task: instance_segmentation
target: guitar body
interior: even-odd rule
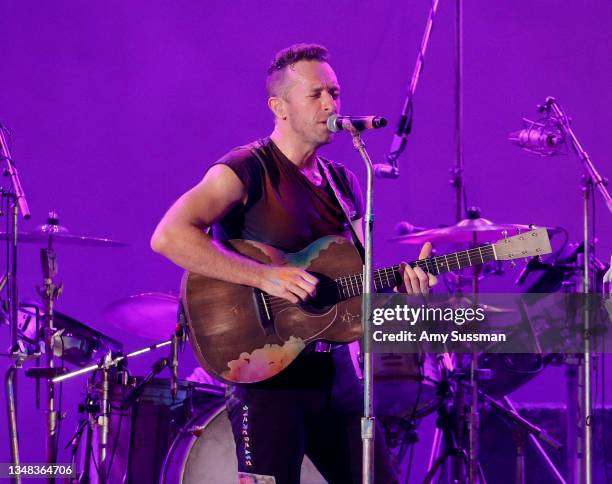
[[[337,278],[362,272],[362,261],[354,245],[344,237],[328,236],[319,239],[298,253],[285,253],[266,244],[244,240],[232,240],[226,244],[241,255],[265,264],[297,267],[308,271],[318,278],[317,295],[305,303],[292,304],[279,298],[272,298],[256,288],[234,284],[192,273],[186,273],[182,285],[182,299],[188,322],[190,340],[196,357],[203,368],[230,383],[251,383],[268,379],[285,369],[309,343],[320,340],[341,343],[354,341],[361,336],[361,297],[344,297],[332,281]]]

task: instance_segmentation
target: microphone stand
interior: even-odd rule
[[[7,162],[3,174],[11,178],[12,192],[7,193],[3,191],[0,200],[0,215],[5,197],[9,201],[10,213],[6,215],[11,217],[11,237],[7,239],[7,254],[10,254],[10,268],[8,268],[7,276],[3,280],[6,284],[9,296],[10,346],[9,355],[14,361],[5,374],[5,386],[7,402],[11,455],[11,463],[16,466],[20,465],[19,448],[17,428],[17,412],[15,400],[15,390],[17,383],[17,369],[21,368],[23,360],[28,356],[21,351],[18,342],[18,310],[19,306],[18,297],[17,271],[18,227],[18,216],[20,211],[24,219],[30,219],[30,212],[24,191],[16,168],[13,162],[5,133],[5,129],[0,123],[0,159]],[[21,477],[17,476],[13,481],[21,483]]]
[[[375,419],[373,412],[373,356],[370,350],[372,276],[373,232],[373,212],[372,208],[373,192],[373,169],[371,160],[366,150],[365,145],[358,130],[350,123],[345,123],[343,128],[351,134],[354,147],[360,154],[365,164],[367,173],[366,194],[366,206],[364,218],[364,250],[365,248],[362,291],[362,318],[364,345],[363,358],[364,368],[363,372],[364,384],[364,414],[361,420],[362,454],[362,484],[370,484],[374,483],[374,453]]]
[[[429,43],[434,21],[438,6],[440,0],[433,0],[427,21],[417,58],[400,118],[397,130],[394,136],[391,144],[390,151],[386,157],[386,164],[378,164],[374,166],[374,170],[377,175],[384,178],[397,178],[399,175],[398,158],[405,149],[407,140],[407,136],[411,133],[413,118],[413,98],[424,63],[424,57]]]
[[[463,106],[462,87],[463,71],[462,67],[463,55],[463,29],[462,0],[456,0],[455,9],[455,42],[456,54],[455,59],[456,63],[455,70],[455,147],[456,151],[455,164],[450,170],[452,177],[449,184],[455,189],[455,216],[456,222],[462,221],[463,215],[464,194],[463,165]],[[462,283],[460,275],[460,288]]]
[[[552,97],[548,97],[540,110],[553,115],[559,122],[574,151],[582,162],[586,172],[583,178],[583,252],[581,291],[587,298],[590,291],[591,283],[590,267],[591,237],[589,231],[589,205],[593,186],[597,187],[605,202],[608,209],[612,214],[612,199],[606,187],[607,181],[601,177],[589,156],[582,147],[571,127],[569,119],[558,102]],[[590,312],[588,303],[583,302],[582,318],[584,327],[584,352],[582,364],[582,370],[578,384],[578,391],[580,407],[580,424],[582,428],[578,431],[577,460],[582,456],[582,465],[576,469],[576,483],[583,484],[592,484],[592,393],[591,389],[592,381],[591,369],[590,320]]]
[[[102,370],[106,367],[116,366],[122,361],[127,360],[172,344],[172,340],[167,340],[162,342],[158,343],[139,349],[127,354],[112,355],[111,361],[105,361],[106,357],[101,363],[95,364],[75,370],[69,373],[62,374],[51,379],[52,383],[57,383],[88,373],[98,370]]]
[[[141,382],[132,389],[123,399],[120,405],[121,410],[127,410],[142,393],[145,387],[165,368],[170,364],[168,358],[162,357],[153,364],[149,373],[143,378]]]

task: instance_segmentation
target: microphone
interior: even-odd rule
[[[551,156],[561,152],[560,148],[565,142],[562,132],[557,128],[549,123],[543,123],[535,122],[525,119],[526,127],[521,130],[510,133],[508,137],[509,141],[523,149],[544,156]]]
[[[377,129],[387,126],[387,121],[385,118],[377,116],[342,116],[334,114],[327,119],[327,128],[333,133],[343,130],[350,131],[354,130],[361,131],[368,129]]]
[[[391,164],[378,163],[373,165],[373,171],[375,176],[382,178],[394,179],[399,177],[399,169]]]

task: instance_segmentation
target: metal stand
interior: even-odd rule
[[[372,163],[359,132],[349,121],[342,127],[351,134],[354,146],[361,156],[366,166],[367,175],[366,196],[366,208],[364,218],[365,231],[364,244],[365,252],[364,261],[362,297],[362,321],[364,333],[363,358],[364,368],[363,372],[364,382],[364,414],[361,421],[361,434],[363,446],[362,459],[362,484],[372,484],[374,480],[374,456],[375,418],[373,412],[373,356],[370,349],[372,275],[372,258],[373,250],[372,246],[373,218],[372,202],[373,196],[373,172]]]
[[[482,484],[486,482],[479,463],[476,459],[473,465],[474,469],[474,476],[470,477],[470,470],[472,466],[470,453],[464,447],[465,434],[464,430],[466,422],[465,409],[465,391],[473,388],[471,383],[462,383],[457,379],[464,378],[465,374],[449,372],[449,377],[458,380],[452,398],[454,413],[449,412],[446,404],[441,405],[438,410],[437,428],[435,432],[428,467],[428,471],[424,479],[424,484],[432,483],[447,459],[451,459],[451,473],[450,482],[462,484],[466,482],[475,483],[477,478]],[[471,432],[468,436],[471,445],[472,436]],[[442,442],[445,449],[441,452]],[[470,369],[470,379],[472,373]]]
[[[506,406],[511,411],[513,415],[525,421],[518,424],[521,428],[519,436],[524,436],[529,438],[529,440],[538,453],[557,482],[561,484],[566,484],[565,480],[543,448],[539,440],[536,436],[538,433],[538,428],[533,425],[519,415],[511,400],[506,395],[503,399]],[[517,464],[517,483],[519,483],[518,476],[520,475],[522,479],[520,483],[525,483],[525,476],[524,453],[525,443],[521,442],[521,449],[517,448],[516,452]],[[556,450],[561,450],[560,444],[546,435],[549,444]],[[524,425],[528,425],[532,430],[526,431]]]
[[[9,420],[9,434],[11,454],[11,463],[16,466],[20,465],[19,446],[17,430],[17,419],[15,401],[15,390],[17,369],[20,367],[20,362],[18,359],[8,370],[5,377],[6,394],[7,402],[7,412]],[[19,474],[11,481],[21,483],[21,475]]]
[[[464,189],[463,172],[464,168],[463,157],[463,98],[462,93],[463,65],[463,20],[461,0],[456,0],[455,3],[455,153],[455,164],[450,170],[452,176],[450,183],[455,191],[455,218],[457,223],[463,219]]]
[[[564,484],[566,482],[545,451],[540,443],[545,443],[557,451],[561,450],[563,446],[543,430],[519,415],[509,397],[504,397],[504,405],[491,397],[481,390],[477,390],[480,399],[486,402],[506,420],[512,425],[515,444],[516,469],[515,482],[521,484],[525,484],[525,455],[527,439],[531,442],[553,476],[556,482]],[[450,458],[454,459],[452,471],[451,482],[456,483],[466,482],[466,476],[463,469],[471,467],[470,456],[462,446],[462,435],[456,432],[456,426],[465,424],[457,407],[457,398],[454,398],[455,406],[455,412],[453,416],[443,404],[440,408],[436,431],[429,460],[428,470],[423,483],[431,483],[446,460]],[[459,373],[455,373],[450,377],[457,380],[455,397],[462,389],[475,391],[470,381],[461,381],[466,375]],[[473,476],[468,476],[467,482],[486,482],[480,464],[476,460],[473,471]],[[445,443],[445,451],[440,455],[440,447],[443,439]]]
[[[428,47],[436,13],[438,8],[439,0],[433,0],[429,14],[414,68],[408,90],[396,132],[394,135],[389,152],[386,157],[386,164],[377,164],[374,168],[376,174],[381,177],[386,178],[395,178],[399,177],[399,173],[398,158],[405,149],[408,135],[411,133],[413,118],[413,97],[418,83],[419,77],[423,69],[425,53]]]
[[[43,274],[43,285],[38,288],[39,293],[43,300],[46,306],[45,324],[43,330],[46,355],[47,368],[51,371],[55,368],[54,353],[54,349],[56,342],[57,333],[53,322],[54,306],[55,299],[61,294],[62,288],[62,283],[57,284],[55,280],[57,273],[57,260],[53,245],[52,237],[50,234],[47,248],[41,250],[41,262]],[[51,377],[47,381],[47,463],[52,464],[56,463],[57,459],[58,429],[58,418],[60,418],[55,400],[55,387]],[[53,214],[56,220],[56,214]],[[54,478],[49,480],[53,482]]]
[[[583,184],[583,232],[584,256],[582,268],[582,278],[581,291],[585,296],[590,293],[591,284],[590,267],[591,238],[589,232],[589,206],[593,187],[597,187],[610,213],[612,213],[612,198],[606,188],[607,183],[598,172],[589,156],[579,142],[570,125],[570,121],[560,105],[554,98],[548,97],[540,110],[547,113],[555,118],[578,157],[582,162],[586,172]],[[579,385],[581,405],[581,419],[580,426],[583,430],[582,435],[578,435],[577,448],[577,453],[581,458],[580,468],[581,480],[577,479],[575,484],[592,484],[592,431],[591,422],[592,418],[591,371],[590,323],[589,304],[583,304],[582,321],[584,325],[584,355]]]
[[[18,343],[18,310],[19,306],[17,276],[18,220],[19,211],[24,219],[30,218],[30,212],[17,170],[11,156],[5,133],[5,128],[0,124],[0,161],[6,161],[6,167],[2,173],[11,179],[12,192],[7,194],[3,190],[0,204],[0,215],[5,199],[9,200],[7,216],[11,216],[11,238],[7,242],[7,252],[10,256],[11,267],[7,269],[7,274],[3,279],[8,291],[10,331],[10,342],[9,357],[14,358],[14,363],[7,372],[5,380],[8,412],[11,455],[11,464],[20,465],[17,425],[17,413],[15,399],[15,390],[17,383],[17,371],[21,366],[21,361],[28,356],[21,353]],[[20,475],[13,481],[21,482]]]
[[[100,363],[79,369],[72,372],[57,376],[52,379],[52,383],[59,383],[83,374],[89,373],[97,370],[101,370],[106,366],[113,367],[124,360],[144,354],[149,352],[172,344],[172,340],[168,340],[139,349],[125,355],[112,356],[108,362],[106,358]]]
[[[463,420],[452,416],[444,404],[438,410],[437,426],[435,433],[429,460],[428,471],[423,481],[426,484],[432,483],[438,472],[446,460],[452,458],[452,482],[461,483],[465,483],[465,475],[462,470],[468,465],[468,457],[462,446],[462,442],[456,428],[457,423]],[[441,453],[442,442],[444,442],[444,451]],[[459,410],[455,407],[456,412]]]
[[[470,409],[468,425],[469,440],[468,451],[468,482],[471,484],[476,482],[478,472],[480,468],[478,457],[479,432],[480,428],[479,400],[478,379],[478,354],[472,351],[470,365],[470,386],[471,390]],[[473,279],[472,283],[473,287],[472,302],[474,307],[478,307],[478,302],[480,266],[473,267]],[[474,233],[472,243],[475,248],[478,243],[476,233]],[[483,472],[480,472],[481,477]],[[484,482],[484,477],[481,481]]]
[[[87,447],[85,458],[85,467],[79,482],[90,482],[91,463],[93,452],[92,442],[94,433],[93,429],[98,426],[98,452],[94,460],[97,464],[96,471],[99,482],[103,483],[108,482],[109,463],[110,407],[110,380],[111,370],[117,366],[125,364],[129,358],[136,357],[154,350],[173,344],[173,339],[136,350],[128,354],[115,356],[109,351],[100,363],[68,373],[60,375],[52,379],[52,383],[59,383],[77,376],[96,371],[102,371],[101,396],[96,404],[92,403],[91,395],[87,395],[86,403],[80,407],[90,416],[80,424],[78,429],[70,440],[68,445],[72,447],[73,460],[76,455],[84,428],[87,427]],[[120,406],[122,410],[128,407],[138,396],[147,383],[170,363],[172,353],[169,358],[163,358],[154,364],[151,371],[139,386],[126,395]]]
[[[100,404],[100,414],[97,420],[97,423],[100,429],[100,441],[98,457],[98,470],[101,483],[107,482],[107,471],[109,471],[107,464],[108,450],[109,423],[110,415],[109,384],[110,370],[113,365],[112,355],[109,351],[104,359],[102,370],[102,398]]]

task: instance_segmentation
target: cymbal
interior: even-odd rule
[[[50,239],[54,244],[83,246],[94,247],[119,247],[128,246],[125,243],[105,238],[85,236],[71,233],[66,227],[54,224],[45,224],[37,227],[31,231],[23,231],[18,233],[18,242],[48,244]],[[6,240],[12,236],[5,232],[0,232],[0,240]]]
[[[125,332],[142,337],[157,340],[168,338],[173,335],[176,327],[179,299],[176,295],[164,293],[152,292],[135,295],[113,302],[104,309],[103,314],[104,320]]]
[[[469,243],[474,241],[474,236],[477,243],[492,242],[496,241],[504,237],[505,235],[510,236],[529,231],[532,227],[522,224],[497,224],[485,218],[477,218],[475,219],[464,219],[452,226],[425,230],[405,235],[390,238],[389,241],[407,244],[421,244],[426,242],[439,243]],[[547,228],[550,233],[555,233],[560,229],[554,228]]]

